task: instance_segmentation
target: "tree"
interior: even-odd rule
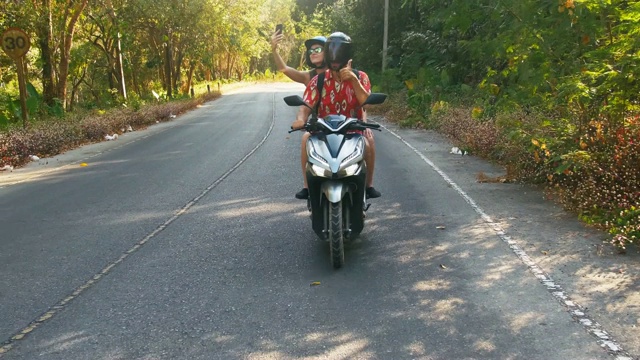
[[[88,4],[88,0],[67,0],[61,22],[61,33],[59,38],[60,42],[59,46],[60,56],[58,67],[58,72],[56,92],[57,97],[62,100],[63,108],[66,109],[67,99],[67,87],[69,67],[71,49],[76,28],[79,19],[82,13]]]

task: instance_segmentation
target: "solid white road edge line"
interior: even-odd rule
[[[506,243],[515,254],[528,268],[553,296],[557,300],[565,307],[573,319],[580,323],[587,331],[597,339],[598,344],[611,354],[616,355],[615,360],[633,360],[633,357],[626,353],[618,343],[604,330],[600,324],[588,317],[583,307],[571,300],[562,288],[544,271],[507,235],[505,231],[484,212],[469,195],[465,192],[429,159],[413,146],[399,135],[385,126],[380,124],[384,129],[397,138],[414,152],[446,181],[468,203],[490,228],[492,228],[502,241]]]

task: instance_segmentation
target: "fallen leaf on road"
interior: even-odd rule
[[[317,282],[313,282],[309,285],[312,286],[317,286],[321,284],[321,282],[315,281]]]

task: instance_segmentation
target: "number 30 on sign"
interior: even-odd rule
[[[28,35],[23,31],[19,29],[15,28],[8,28],[2,35],[2,48],[12,59],[16,60],[20,58],[25,55],[28,51],[30,47],[30,41]]]

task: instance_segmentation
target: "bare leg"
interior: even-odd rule
[[[306,176],[306,165],[308,161],[307,149],[306,147],[307,141],[310,137],[310,133],[309,132],[305,132],[302,137],[301,152],[301,165],[303,180],[304,188],[308,188],[308,186]]]
[[[364,157],[367,168],[367,173],[365,181],[366,192],[367,198],[376,198],[381,196],[382,194],[373,187],[373,179],[375,164],[375,142],[372,135],[368,137],[365,137],[366,144]]]
[[[367,187],[373,187],[373,178],[375,166],[375,141],[372,135],[371,137],[365,137],[366,145],[365,152],[364,157],[365,155],[365,160],[367,167],[367,173],[365,182]]]

